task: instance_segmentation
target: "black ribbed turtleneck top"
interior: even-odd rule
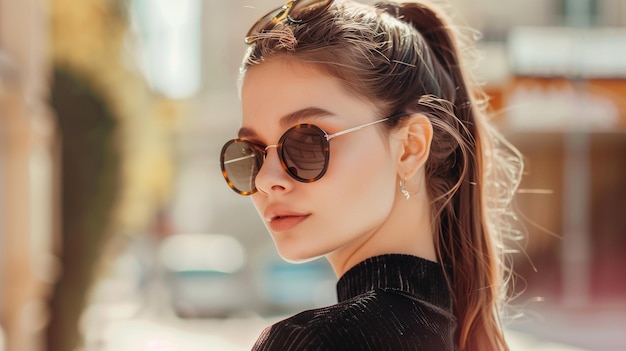
[[[454,339],[456,320],[452,312],[452,299],[441,264],[410,255],[390,254],[370,258],[358,264],[345,273],[337,283],[338,303],[327,307],[305,311],[277,323],[265,329],[253,347],[253,351],[337,350],[416,351],[441,351],[456,350]]]

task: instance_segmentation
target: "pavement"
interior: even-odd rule
[[[523,317],[509,323],[509,329],[513,335],[521,335],[525,340],[536,339],[562,345],[572,345],[581,350],[600,351],[626,351],[626,304],[622,301],[616,302],[579,306],[566,306],[555,304],[540,304],[526,309]],[[526,348],[533,351],[535,348]]]

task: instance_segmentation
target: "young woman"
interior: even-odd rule
[[[293,0],[262,18],[248,31],[245,41],[249,46],[242,69],[241,93],[243,116],[239,137],[226,143],[221,152],[222,173],[231,188],[241,195],[250,195],[269,231],[282,258],[295,262],[326,256],[338,277],[338,303],[328,307],[305,311],[265,329],[253,350],[507,350],[507,345],[499,324],[499,307],[504,289],[500,237],[507,228],[508,205],[521,175],[521,162],[516,151],[492,130],[486,120],[481,92],[464,71],[456,32],[437,8],[420,2],[384,3],[370,6],[342,0]]]

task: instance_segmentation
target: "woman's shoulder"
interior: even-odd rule
[[[329,339],[333,339],[332,335],[339,325],[343,325],[343,315],[353,307],[344,303],[340,303],[333,305],[320,308],[307,310],[277,322],[264,330],[253,347],[253,351],[286,350],[328,350],[330,346],[328,343]]]
[[[429,305],[416,298],[384,289],[377,289],[331,306],[304,311],[268,327],[260,336],[253,350],[363,350],[367,349],[386,350],[454,350],[452,342],[456,325],[454,317]]]

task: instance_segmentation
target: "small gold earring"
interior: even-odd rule
[[[406,200],[409,200],[410,198],[410,194],[406,187],[406,177],[404,177],[404,179],[399,182],[400,189],[402,193]]]

